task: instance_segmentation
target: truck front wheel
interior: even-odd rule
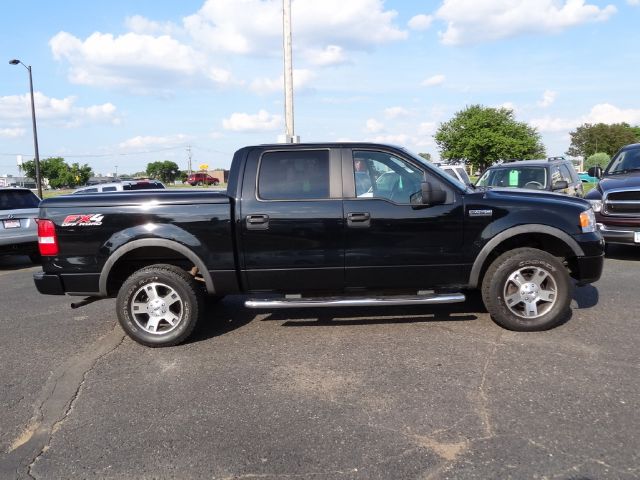
[[[127,334],[138,343],[152,347],[160,347],[177,345],[187,339],[193,331],[204,309],[204,295],[201,288],[190,274],[176,266],[165,264],[157,264],[139,270],[131,275],[120,288],[117,298],[117,311],[120,324]]]
[[[567,270],[561,261],[547,252],[533,248],[520,248],[503,253],[489,267],[482,281],[482,295],[485,306],[495,322],[507,329],[517,331],[537,331],[550,329],[562,323],[568,317],[572,295],[572,284]]]

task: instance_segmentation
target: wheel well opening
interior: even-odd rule
[[[570,246],[560,239],[551,235],[542,233],[522,233],[509,238],[497,245],[490,253],[484,261],[478,280],[478,285],[481,285],[485,274],[487,270],[494,260],[507,251],[525,247],[534,248],[545,251],[556,257],[561,258],[568,267],[566,262],[568,258],[576,256]]]
[[[195,273],[195,266],[193,262],[183,255],[169,248],[163,247],[150,247],[146,246],[130,251],[117,260],[110,271],[107,281],[107,291],[108,295],[115,295],[124,281],[137,270],[155,264],[170,264],[180,268],[186,271]],[[202,278],[199,274],[196,278],[200,279]]]

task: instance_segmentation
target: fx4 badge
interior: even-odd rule
[[[63,227],[78,226],[98,226],[102,225],[102,221],[105,215],[99,214],[88,214],[86,215],[68,215],[64,220],[61,226]]]

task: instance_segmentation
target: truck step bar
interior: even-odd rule
[[[465,298],[464,294],[458,293],[451,293],[449,294],[431,294],[399,296],[359,297],[313,297],[307,298],[295,296],[287,296],[283,298],[268,298],[264,299],[256,298],[249,299],[245,301],[246,308],[261,308],[270,309],[312,307],[358,307],[403,305],[444,304],[464,302]]]

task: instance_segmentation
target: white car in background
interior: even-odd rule
[[[465,185],[468,185],[472,183],[463,165],[455,164],[436,164],[438,167],[454,178],[455,178],[461,182]]]
[[[41,200],[32,191],[26,188],[9,187],[0,189],[0,255],[13,254],[24,254],[29,256],[34,263],[38,263],[40,259],[38,248],[36,217],[38,217],[38,207]]]
[[[81,187],[72,192],[73,195],[80,194],[101,193],[140,190],[161,189],[166,189],[164,184],[157,180],[140,180],[126,181],[122,181],[105,183]]]

